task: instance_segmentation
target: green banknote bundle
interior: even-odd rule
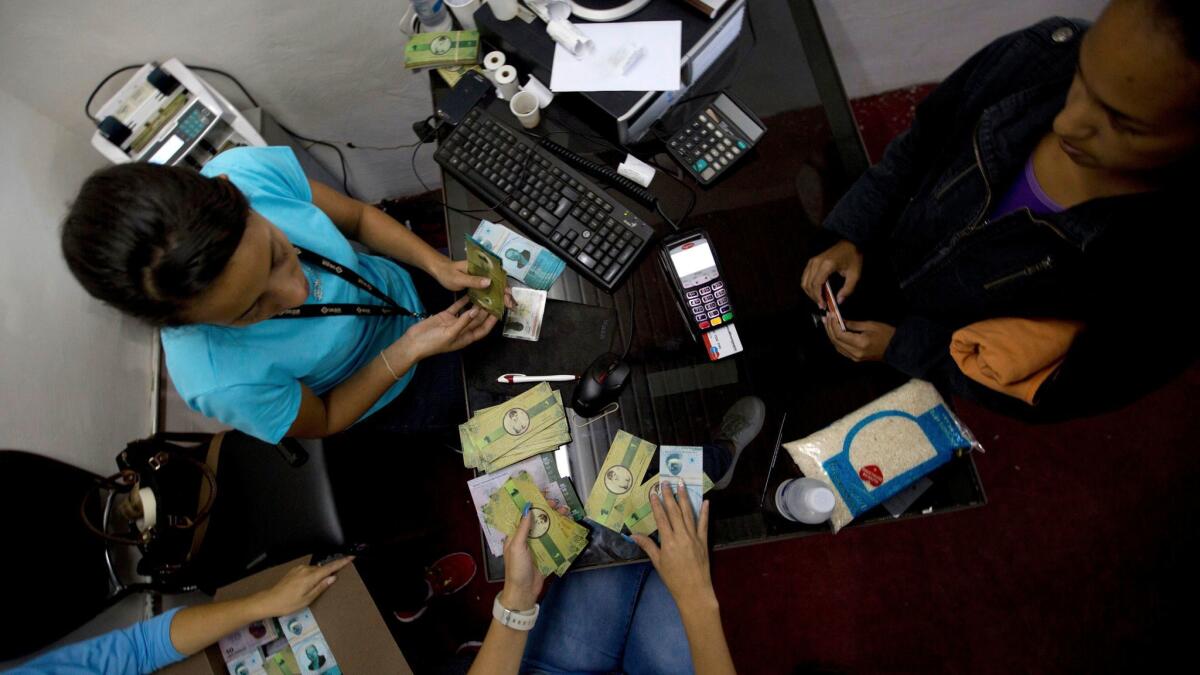
[[[509,466],[532,456],[555,449],[559,446],[570,441],[569,427],[560,393],[551,389],[549,385],[543,382],[503,404],[479,410],[470,420],[458,427],[465,466],[489,472]]]
[[[484,247],[470,235],[465,235],[465,244],[469,275],[491,278],[491,284],[486,288],[470,288],[468,294],[473,303],[499,319],[503,316],[505,309],[505,291],[507,287],[507,274],[499,257]]]
[[[620,532],[625,518],[615,507],[618,503],[636,488],[650,463],[656,449],[655,445],[621,430],[617,434],[610,448],[586,502],[585,510],[590,519],[614,531]]]
[[[405,67],[410,69],[474,64],[478,62],[480,41],[478,31],[454,31],[437,33],[419,33],[410,37],[405,49]]]
[[[657,494],[661,497],[661,474],[656,474],[644,482],[626,498],[620,501],[616,508],[624,517],[623,524],[634,534],[640,534],[648,536],[658,529],[657,524],[650,505],[650,494]],[[707,474],[703,474],[703,493],[709,491],[714,485]],[[693,504],[693,508],[698,508],[699,504]]]
[[[589,530],[550,507],[542,493],[527,473],[521,472],[511,477],[490,497],[488,502],[483,508],[485,522],[511,537],[519,525],[526,503],[530,504],[532,521],[529,537],[529,544],[540,572],[545,575],[553,573],[562,576],[588,544]]]

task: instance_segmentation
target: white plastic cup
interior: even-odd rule
[[[822,524],[831,517],[836,501],[833,492],[824,482],[807,477],[785,481],[778,486],[775,496],[775,505],[781,516],[789,520],[809,524]]]
[[[540,111],[538,97],[530,91],[520,91],[511,97],[510,104],[510,110],[524,128],[531,129],[537,126],[540,122]]]
[[[480,0],[445,0],[445,5],[448,7],[463,30],[476,30],[477,26],[473,16],[475,12],[480,6]]]
[[[518,10],[517,5],[517,0],[489,0],[488,4],[492,9],[494,16],[501,21],[507,21],[513,19],[516,15]]]

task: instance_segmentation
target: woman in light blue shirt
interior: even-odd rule
[[[63,226],[62,245],[67,264],[89,293],[127,313],[163,326],[162,342],[171,379],[182,397],[193,409],[271,443],[287,436],[322,437],[342,430],[393,401],[407,387],[420,360],[467,346],[490,332],[497,320],[461,299],[442,312],[422,319],[424,308],[407,270],[388,258],[355,252],[350,239],[426,273],[451,292],[487,285],[490,281],[467,275],[465,262],[454,263],[381,211],[306,178],[291,149],[283,147],[230,149],[210,161],[199,174],[187,168],[139,164],[119,165],[100,170],[85,182]],[[306,305],[316,316],[281,320],[279,313]],[[390,306],[390,315],[353,315],[380,311]]]

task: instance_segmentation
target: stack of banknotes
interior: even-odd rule
[[[528,503],[532,521],[528,539],[537,567],[543,575],[556,574],[562,576],[588,544],[588,529],[551,507],[528,473],[521,472],[510,477],[499,489],[494,492],[482,509],[486,523],[508,536],[512,536],[519,524]]]
[[[560,393],[551,389],[548,384],[543,382],[503,404],[483,409],[459,427],[459,432],[465,466],[489,472],[506,467],[538,454],[552,450],[570,441],[569,425]]]
[[[713,483],[703,472],[703,448],[692,446],[663,446],[660,450],[653,444],[622,431],[615,437],[586,502],[585,510],[589,518],[601,525],[619,533],[626,529],[635,534],[650,535],[658,529],[650,505],[650,496],[655,493],[661,497],[662,485],[670,483],[687,492],[693,508],[698,512],[705,492],[712,488]],[[641,480],[650,464],[657,448],[659,452],[659,473],[644,481]]]
[[[480,42],[479,32],[475,31],[451,31],[438,33],[420,33],[409,38],[405,48],[405,67],[411,69],[474,64],[478,62]]]

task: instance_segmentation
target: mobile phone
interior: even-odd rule
[[[834,293],[832,290],[828,281],[823,284],[823,295],[828,313],[832,313],[836,319],[840,328],[844,333],[847,329]]]
[[[735,314],[728,288],[722,275],[715,249],[707,235],[702,229],[664,240],[660,249],[661,262],[676,294],[676,298],[691,332],[697,337],[732,322]]]

